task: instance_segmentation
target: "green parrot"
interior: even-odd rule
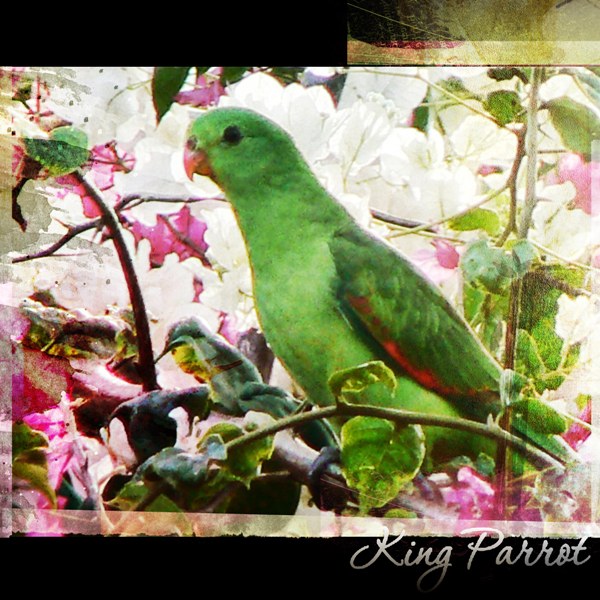
[[[232,206],[244,238],[252,270],[254,298],[261,328],[271,348],[313,404],[325,406],[336,402],[328,381],[335,372],[373,361],[383,361],[395,373],[397,384],[391,398],[389,389],[381,383],[366,387],[360,403],[485,421],[501,413],[500,383],[503,370],[441,292],[393,246],[360,227],[339,202],[319,183],[288,134],[270,120],[250,110],[239,108],[221,108],[208,111],[192,123],[184,151],[184,164],[189,178],[196,174],[210,177],[222,190]],[[429,456],[440,462],[462,454],[475,458],[481,451],[493,456],[495,444],[479,436],[447,428],[429,427],[425,429]],[[559,437],[539,434],[524,426],[525,434],[548,451],[563,457],[566,450]]]
[[[252,362],[220,335],[212,333],[200,319],[193,317],[188,317],[175,322],[168,330],[165,346],[157,361],[168,352],[172,353],[177,364],[183,371],[192,375],[201,383],[206,383],[210,389],[212,401],[220,411],[228,415],[241,416],[250,411],[265,412],[275,418],[282,418],[298,411],[302,404],[283,389],[265,384],[258,370]],[[298,433],[303,440],[314,449],[338,446],[337,438],[329,425],[321,421],[312,421],[298,428]]]

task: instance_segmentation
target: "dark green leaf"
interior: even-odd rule
[[[249,488],[240,487],[233,496],[226,508],[227,513],[242,514],[283,515],[292,515],[297,511],[301,490],[301,485],[289,477],[258,477],[251,481]]]
[[[468,246],[461,259],[460,265],[467,282],[473,285],[481,285],[491,292],[499,294],[505,290],[515,276],[512,257],[499,248],[491,247],[486,240],[478,240]]]
[[[62,176],[74,171],[85,163],[89,156],[87,135],[82,131],[74,127],[66,126],[54,129],[50,134],[49,139],[24,138],[24,143],[28,155],[42,166],[48,176],[53,177]]]
[[[494,211],[482,208],[477,208],[470,211],[466,214],[460,217],[455,218],[449,221],[449,226],[456,231],[468,231],[480,229],[486,231],[489,235],[494,236],[499,232],[501,224],[498,214]]]
[[[428,104],[429,100],[429,96],[427,96],[423,102],[414,110],[413,115],[413,121],[412,126],[421,131],[425,133],[427,132],[429,122],[430,114],[430,108]]]
[[[581,154],[589,161],[591,157],[592,141],[600,139],[600,119],[596,113],[588,107],[575,101],[568,97],[561,97],[546,102],[552,123],[559,134],[566,147],[571,151]]]
[[[139,469],[140,474],[146,479],[161,479],[176,489],[182,486],[198,486],[207,480],[209,458],[202,454],[191,454],[176,448],[165,448],[146,461]]]
[[[174,409],[180,407],[186,410],[190,418],[197,417],[202,420],[208,416],[211,406],[210,391],[208,386],[196,386],[192,388],[169,390],[158,390],[144,394],[122,404],[113,412],[110,418],[118,418],[125,424],[130,444],[140,462],[144,461],[164,448],[175,445],[177,435],[177,422],[168,414]]]
[[[155,67],[152,82],[152,90],[153,102],[157,118],[158,123],[167,112],[171,106],[177,93],[181,90],[191,67]]]
[[[335,372],[329,379],[328,383],[330,389],[338,401],[343,401],[349,397],[356,399],[365,388],[371,385],[381,383],[385,385],[392,394],[395,389],[397,384],[395,374],[381,361],[372,361],[364,364]]]
[[[271,74],[285,84],[291,84],[289,83],[299,82],[301,77],[305,70],[305,67],[273,67],[270,72]]]
[[[477,458],[474,466],[477,471],[483,475],[487,477],[493,476],[495,469],[495,460],[491,457],[484,453],[480,453]]]
[[[465,283],[463,289],[463,304],[465,317],[469,323],[473,324],[476,322],[480,322],[481,314],[486,297],[486,293],[482,290],[473,286],[466,282]]]
[[[224,86],[241,80],[244,75],[249,69],[249,67],[223,67],[222,73],[220,78],[221,82]]]
[[[498,67],[496,68],[490,68],[487,73],[488,77],[497,81],[506,81],[512,79],[513,77],[517,77],[526,84],[530,81],[527,72],[523,69],[512,67]]]
[[[457,77],[450,77],[446,79],[439,82],[440,87],[441,87],[452,94],[462,99],[479,99],[477,95],[476,95],[467,88],[466,87],[461,79]]]
[[[42,433],[31,428],[30,426],[23,422],[15,422],[12,427],[12,453],[13,457],[17,457],[22,453],[34,449],[46,448],[48,445],[47,437]]]
[[[48,445],[47,437],[33,429],[23,422],[13,423],[12,434],[12,477],[26,482],[29,486],[45,495],[55,507],[56,503],[56,491],[51,487],[48,477],[48,469],[47,458],[45,450]]]
[[[225,443],[243,435],[244,431],[235,424],[221,422],[210,428],[199,443],[199,450],[210,454],[212,460],[216,460],[221,468],[223,477],[231,481],[240,481],[248,488],[253,478],[259,474],[262,462],[270,458],[273,451],[273,437],[265,437],[239,447],[235,447],[225,452],[225,446],[219,447],[218,437]],[[266,419],[273,421],[268,415],[262,415]]]
[[[512,252],[514,269],[515,273],[518,277],[524,276],[530,268],[533,262],[538,256],[535,248],[528,240],[518,240],[511,248]]]
[[[516,92],[507,90],[498,90],[490,93],[484,102],[484,107],[496,120],[500,125],[504,125],[515,122],[522,122],[525,112],[520,100],[519,96]]]
[[[46,454],[41,450],[30,450],[20,455],[17,459],[13,460],[12,469],[12,474],[13,478],[20,479],[26,482],[31,488],[40,492],[56,507],[56,495],[55,491],[51,486],[48,477],[48,468]]]
[[[525,330],[519,329],[517,333],[516,356],[516,370],[526,376],[535,379],[545,372],[544,364],[539,352],[535,339]]]
[[[141,481],[131,481],[124,485],[117,496],[107,503],[112,508],[123,511],[135,510],[146,498],[152,491],[152,487],[149,487]],[[182,510],[174,501],[165,495],[159,494],[157,497],[147,504],[143,510],[147,512],[181,512]]]
[[[534,398],[530,398],[513,402],[509,407],[511,412],[522,417],[531,429],[539,433],[550,435],[559,435],[565,432],[567,428],[567,424],[564,418],[545,402]]]
[[[355,417],[344,424],[341,431],[342,449],[342,470],[348,484],[359,492],[360,508],[365,512],[374,507],[380,507],[394,499],[402,488],[416,476],[425,456],[425,439],[421,428],[415,425],[397,426],[390,421],[368,417]]]

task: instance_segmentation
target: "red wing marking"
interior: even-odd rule
[[[417,368],[413,365],[408,357],[401,349],[397,343],[390,338],[389,330],[385,327],[383,327],[379,318],[373,315],[373,310],[367,297],[348,296],[348,300],[362,320],[369,328],[372,335],[382,346],[390,357],[412,378],[422,386],[443,395],[447,396],[468,394],[468,392],[447,386],[441,383],[434,373],[428,369]]]

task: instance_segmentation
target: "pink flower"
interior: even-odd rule
[[[237,329],[237,320],[233,314],[222,313],[220,317],[220,324],[218,333],[233,345],[237,344],[241,336],[242,332]]]
[[[563,436],[566,441],[574,450],[578,450],[583,443],[591,434],[590,428],[576,422],[574,422]],[[587,423],[591,423],[591,397],[586,405],[578,416],[579,419]]]
[[[482,176],[487,176],[487,175],[500,173],[503,171],[502,167],[496,165],[486,164],[480,166],[477,173]]]
[[[480,474],[470,467],[466,466],[459,469],[456,475],[456,481],[450,486],[442,488],[440,491],[445,502],[449,504],[458,506],[460,519],[489,518],[493,517],[495,491],[488,481],[483,478]]]
[[[460,259],[460,252],[451,244],[447,240],[436,239],[432,241],[433,249],[422,249],[415,252],[411,257],[413,262],[422,269],[425,274],[435,283],[439,284],[449,279],[456,271],[458,267]]]
[[[177,254],[181,261],[191,257],[198,257],[201,261],[206,262],[204,254],[208,247],[203,237],[207,227],[205,223],[194,217],[191,213],[190,208],[186,205],[176,214],[158,214],[156,225],[146,225],[139,221],[130,221],[130,228],[135,240],[136,245],[143,239],[149,240],[151,245],[150,260],[152,269],[163,265],[166,255],[173,252]]]
[[[186,104],[205,107],[217,104],[219,98],[225,94],[225,90],[221,83],[219,76],[222,71],[221,66],[208,71],[207,73],[199,76],[196,80],[194,89],[190,91],[180,92],[175,96],[175,100],[181,104]]]
[[[576,192],[573,202],[576,207],[593,216],[600,214],[600,200],[597,198],[600,193],[600,163],[593,161],[589,163],[584,161],[582,155],[571,153],[562,155],[559,160],[556,170],[548,175],[547,180],[547,184],[561,184],[567,182],[571,182],[575,188]]]
[[[120,196],[114,189],[114,172],[130,172],[135,164],[135,158],[129,153],[117,149],[116,142],[113,141],[105,144],[98,145],[92,148],[90,158],[87,164],[90,168],[92,177],[95,184],[104,194],[111,204],[115,204],[120,200]],[[85,189],[71,173],[57,178],[56,182],[61,186],[56,192],[56,197],[63,199],[69,192],[81,197],[84,215],[88,218],[94,218],[101,215],[94,200],[86,193]]]

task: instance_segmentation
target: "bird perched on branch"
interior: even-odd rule
[[[342,206],[321,185],[286,132],[268,119],[245,108],[218,108],[201,115],[190,128],[184,154],[185,168],[190,179],[196,174],[210,177],[221,187],[232,206],[244,238],[252,269],[255,303],[262,330],[270,346],[311,401],[321,407],[336,402],[329,381],[333,373],[374,361],[382,361],[395,373],[396,385],[392,397],[384,384],[369,385],[360,396],[362,403],[485,421],[501,413],[500,383],[503,370],[464,320],[439,290],[395,248],[359,226]],[[490,441],[469,433],[431,426],[425,430],[430,455],[441,461],[461,454],[476,456],[481,451],[493,453]],[[557,455],[565,454],[561,439],[540,427],[521,422],[519,429],[541,447]]]

